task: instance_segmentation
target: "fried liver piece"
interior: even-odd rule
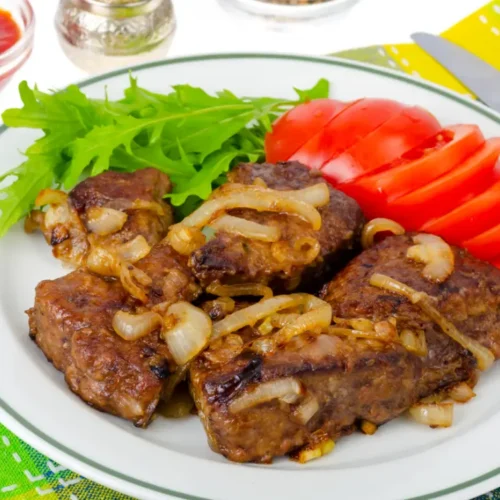
[[[318,209],[322,219],[322,228],[315,232],[308,223],[297,217],[279,213],[259,212],[252,210],[231,210],[228,214],[263,224],[279,227],[282,235],[282,240],[277,243],[250,240],[241,236],[218,230],[215,236],[191,256],[190,264],[197,278],[205,286],[215,281],[227,283],[256,282],[270,284],[276,288],[294,289],[302,280],[302,286],[317,282],[318,277],[330,274],[332,269],[353,255],[364,220],[362,212],[354,200],[329,186],[330,196],[329,204]],[[259,178],[269,188],[277,190],[296,190],[326,182],[318,171],[312,171],[298,162],[273,164],[243,164],[234,169],[228,176],[229,182],[251,185]],[[307,266],[295,259],[294,245],[307,237],[317,239],[321,248],[317,258]]]
[[[70,192],[66,203],[56,209],[48,216],[36,211],[34,217],[39,225],[47,241],[53,248],[54,256],[75,266],[83,265],[86,254],[93,244],[109,249],[125,243],[140,235],[144,237],[150,245],[157,243],[165,236],[167,230],[173,219],[171,207],[162,198],[172,189],[169,177],[152,167],[130,173],[110,171],[88,178],[80,183]],[[120,230],[110,235],[100,236],[94,235],[88,225],[89,210],[95,207],[107,207],[127,213],[127,220]]]
[[[64,277],[50,281],[42,281],[37,287],[34,307],[28,311],[31,337],[57,369],[63,372],[70,389],[91,406],[102,411],[130,420],[138,426],[147,426],[160,399],[167,376],[175,365],[171,359],[167,346],[160,338],[158,330],[136,341],[125,341],[115,333],[112,326],[113,315],[120,310],[134,313],[139,304],[129,296],[118,280],[99,276],[84,270],[77,270]],[[196,298],[200,290],[187,266],[187,258],[177,255],[166,243],[159,243],[153,247],[149,255],[137,263],[137,267],[148,274],[152,281],[148,296],[148,307],[164,302],[191,301]]]
[[[365,318],[375,321],[385,321],[395,317],[399,333],[403,328],[420,329],[425,332],[428,354],[422,357],[408,351],[398,342],[385,342],[330,335],[302,334],[270,355],[259,355],[247,349],[233,347],[244,343],[231,336],[230,346],[222,344],[218,353],[214,349],[207,351],[195,361],[190,372],[191,389],[212,449],[233,461],[244,462],[270,462],[273,457],[284,455],[312,442],[319,433],[327,435],[334,440],[355,430],[362,419],[380,425],[398,416],[420,399],[448,386],[474,378],[476,363],[472,355],[442,332],[440,328],[404,298],[371,286],[368,280],[373,273],[385,274],[437,298],[436,307],[465,334],[479,341],[500,357],[500,271],[472,257],[464,251],[454,248],[455,270],[448,280],[439,285],[428,282],[422,276],[422,265],[406,259],[406,250],[413,244],[410,236],[390,237],[356,258],[325,288],[324,299],[332,305],[334,316],[345,318]],[[297,405],[276,399],[236,412],[230,410],[232,402],[268,382],[291,378],[299,382],[307,394],[317,399],[318,409],[306,424],[296,419]],[[248,342],[248,333],[243,333],[244,341]]]

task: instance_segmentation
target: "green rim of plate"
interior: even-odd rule
[[[457,102],[468,107],[500,124],[500,115],[484,106],[468,98],[431,83],[423,81],[405,74],[368,64],[331,57],[317,57],[293,55],[282,55],[265,53],[233,54],[220,54],[192,56],[152,62],[121,69],[90,78],[76,84],[80,87],[85,87],[117,76],[126,74],[130,71],[139,71],[150,68],[210,60],[255,59],[271,59],[318,63],[334,66],[350,68],[374,74],[378,74],[396,80],[403,81],[416,87],[420,87]],[[146,489],[186,500],[211,500],[206,498],[189,495],[181,492],[171,490],[130,477],[86,458],[61,444],[32,425],[0,398],[0,407],[27,430],[61,452],[107,475]],[[500,467],[475,478],[441,490],[416,497],[409,498],[406,500],[430,500],[456,492],[480,483],[500,474]],[[0,136],[9,128],[3,124],[0,128]]]

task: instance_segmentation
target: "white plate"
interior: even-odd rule
[[[156,420],[147,430],[135,429],[130,423],[93,411],[68,390],[60,373],[56,372],[28,337],[27,319],[23,312],[33,304],[35,285],[43,279],[59,277],[66,272],[53,257],[40,235],[25,235],[18,224],[0,243],[0,420],[34,447],[75,471],[117,490],[145,499],[170,498],[228,500],[327,498],[384,500],[446,498],[467,499],[500,485],[500,401],[498,397],[499,365],[484,375],[477,388],[478,396],[469,404],[457,407],[454,427],[446,430],[432,430],[401,418],[382,427],[375,436],[354,435],[340,440],[334,454],[302,467],[283,459],[270,466],[232,464],[209,450],[200,422],[194,417],[179,421]],[[500,115],[466,98],[401,74],[344,60],[272,55],[217,55],[186,58],[148,64],[134,69],[141,85],[152,90],[166,92],[170,84],[187,83],[212,91],[227,88],[240,95],[293,97],[292,87],[307,88],[323,76],[331,81],[333,96],[347,100],[368,96],[381,96],[424,106],[436,114],[443,124],[462,122],[479,124],[486,136],[500,135]],[[30,131],[9,129],[0,134],[1,170],[13,167],[23,160],[19,151],[27,147],[35,136]],[[111,98],[117,98],[128,83],[128,70],[123,70],[88,80],[80,84],[91,97],[102,97],[105,85]]]

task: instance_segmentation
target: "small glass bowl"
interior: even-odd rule
[[[28,0],[0,0],[0,9],[10,12],[21,30],[21,38],[8,50],[0,54],[0,90],[13,75],[26,61],[29,57],[33,48],[35,25],[35,18],[33,10]]]
[[[317,1],[313,3],[301,3],[297,2],[293,4],[279,3],[268,0],[219,0],[223,6],[231,10],[236,8],[254,16],[259,16],[274,21],[291,23],[321,19],[344,10],[348,8],[360,0],[327,0]]]

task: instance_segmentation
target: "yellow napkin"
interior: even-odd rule
[[[361,60],[403,71],[414,76],[418,76],[464,94],[472,94],[466,88],[432,58],[419,47],[412,43],[405,44],[390,44],[346,51],[334,55],[351,59]],[[454,42],[478,56],[496,68],[500,71],[500,0],[494,0],[441,34],[445,38]]]

